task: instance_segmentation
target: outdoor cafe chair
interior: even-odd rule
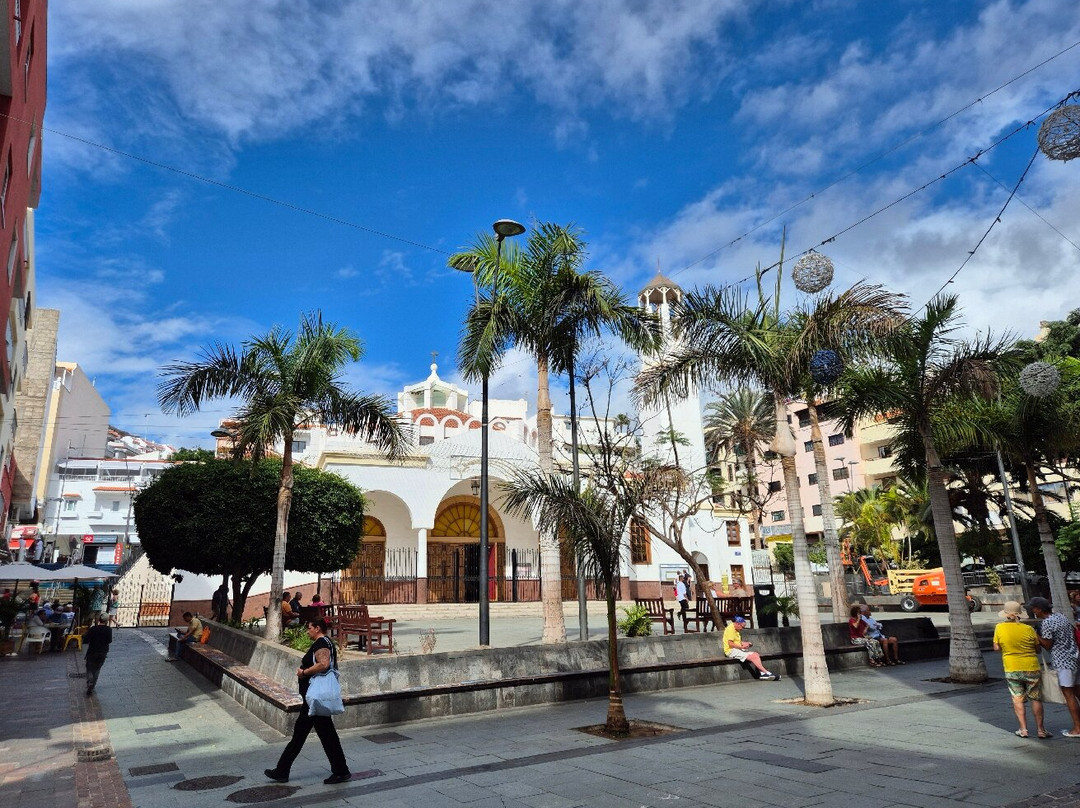
[[[83,626],[79,626],[71,629],[64,641],[63,649],[65,652],[73,641],[77,646],[77,650],[82,650],[82,637],[87,629]]]
[[[51,633],[48,628],[40,627],[30,627],[25,637],[24,642],[31,645],[37,643],[39,647],[38,652],[40,655],[43,651],[45,646],[51,639]]]

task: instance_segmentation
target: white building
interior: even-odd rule
[[[391,463],[374,447],[357,438],[315,425],[295,431],[293,447],[294,461],[340,474],[363,490],[368,503],[362,552],[348,570],[342,572],[337,598],[347,602],[362,597],[369,602],[468,602],[478,600],[480,431],[480,402],[471,400],[468,391],[440,379],[434,363],[426,380],[405,386],[398,396],[399,415],[413,444],[408,458]],[[491,496],[489,515],[489,593],[492,600],[539,600],[539,534],[530,522],[505,513],[498,491],[498,481],[508,479],[514,470],[537,466],[535,415],[530,417],[526,400],[490,400],[491,431],[489,445]],[[720,511],[708,500],[686,523],[685,543],[715,582],[751,582],[752,569],[748,526],[736,511]],[[622,597],[670,595],[669,581],[687,565],[674,551],[639,530],[634,530],[622,582]],[[658,451],[655,437],[671,426],[690,443],[678,460],[686,471],[700,471],[705,463],[700,401],[696,393],[656,413],[643,413],[643,452]],[[668,307],[682,292],[675,284],[659,276],[640,294],[640,306],[667,319]],[[569,445],[569,417],[553,415],[555,449]],[[568,600],[576,598],[574,572],[564,558],[563,596]],[[583,444],[608,424],[580,420]],[[219,454],[230,451],[229,438],[219,438]],[[568,456],[559,466],[569,466]]]

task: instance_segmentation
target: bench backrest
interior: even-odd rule
[[[651,615],[662,615],[665,610],[664,602],[662,598],[653,598],[649,599],[643,598],[636,598],[635,603],[646,608],[647,612]]]
[[[366,622],[370,617],[367,604],[358,604],[360,605],[340,606],[337,607],[337,623],[340,625],[353,625]]]

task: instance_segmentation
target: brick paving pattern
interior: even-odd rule
[[[575,727],[604,720],[605,700],[591,700],[341,732],[346,755],[358,778],[336,787],[321,784],[329,769],[316,738],[310,739],[284,788],[263,780],[262,770],[273,765],[287,739],[256,721],[187,666],[162,659],[164,631],[119,631],[93,699],[84,697],[84,680],[67,676],[75,671],[76,653],[0,659],[0,685],[8,696],[0,706],[0,805],[4,808],[199,808],[241,803],[270,805],[274,808],[446,806],[552,808],[677,805],[804,808],[841,805],[847,808],[932,808],[1080,806],[1079,741],[1016,739],[1008,696],[1001,682],[968,688],[937,681],[947,673],[946,661],[917,663],[885,671],[861,670],[832,675],[835,695],[863,701],[824,711],[782,701],[799,695],[798,678],[765,686],[752,682],[626,696],[628,717],[679,727],[674,734],[617,743],[576,731]],[[1068,725],[1064,706],[1047,705],[1047,726],[1056,732]],[[107,759],[78,762],[78,751],[112,751]],[[991,676],[1001,677],[999,659],[987,654]]]

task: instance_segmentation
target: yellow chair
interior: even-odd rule
[[[73,629],[66,637],[64,643],[63,649],[65,652],[73,641],[76,645],[78,650],[82,650],[82,637],[86,631],[86,627],[80,626]]]

